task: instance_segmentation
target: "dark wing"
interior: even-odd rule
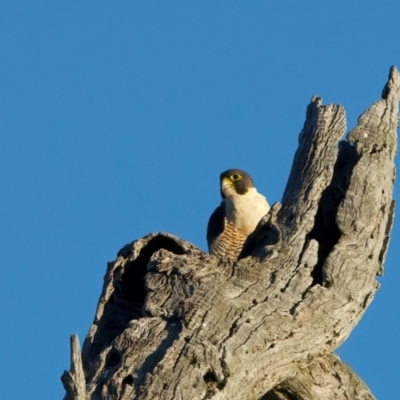
[[[225,221],[225,203],[221,202],[220,206],[218,206],[212,214],[209,220],[207,230],[207,240],[208,244],[209,252],[212,253],[213,244],[216,238],[224,231]]]

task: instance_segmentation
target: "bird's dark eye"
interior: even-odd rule
[[[239,180],[241,176],[238,174],[234,174],[231,176],[232,180]]]

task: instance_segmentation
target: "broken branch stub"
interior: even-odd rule
[[[304,386],[302,382],[315,380],[320,368],[334,369],[331,353],[344,341],[362,316],[377,290],[376,275],[381,273],[393,217],[393,202],[392,198],[400,79],[396,69],[392,68],[382,98],[360,117],[358,125],[348,136],[348,140],[340,141],[346,129],[344,108],[334,105],[323,106],[320,98],[313,98],[309,107],[290,175],[281,204],[274,205],[245,244],[240,260],[235,262],[210,256],[189,243],[168,234],[152,234],[123,248],[115,262],[109,264],[95,319],[85,341],[82,354],[88,399],[235,399],[284,398],[284,387],[290,393]],[[337,365],[343,375],[341,393],[355,393],[356,374]],[[316,388],[310,386],[307,394],[297,393],[299,398],[312,400]],[[373,398],[368,389],[360,384],[366,399]]]

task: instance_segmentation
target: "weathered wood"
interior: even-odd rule
[[[71,362],[70,371],[64,371],[64,372],[61,378],[65,389],[67,393],[65,400],[87,400],[86,391],[86,386],[85,379],[82,362],[81,355],[79,340],[77,335],[72,335],[70,339],[71,353]]]
[[[381,99],[362,115],[346,140],[340,141],[346,129],[344,108],[334,105],[323,106],[320,98],[313,98],[309,107],[290,175],[281,204],[275,204],[246,243],[238,262],[217,258],[204,253],[191,244],[168,234],[152,234],[123,248],[115,262],[109,264],[95,319],[85,341],[82,354],[88,399],[255,399],[264,398],[289,399],[347,398],[373,399],[372,395],[355,374],[331,353],[346,339],[369,305],[378,287],[376,275],[382,273],[393,217],[394,158],[396,151],[400,78],[396,69],[392,68]]]
[[[292,400],[296,399],[303,400],[313,400],[317,399],[330,400],[346,399],[369,400],[374,400],[375,398],[364,383],[351,369],[348,365],[344,363],[334,354],[328,354],[324,356],[317,358],[313,363],[306,367],[298,370],[294,377],[282,382],[260,399],[263,400]]]

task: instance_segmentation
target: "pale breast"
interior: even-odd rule
[[[255,188],[251,188],[247,194],[230,197],[225,199],[226,209],[226,219],[235,227],[250,233],[254,230],[258,223],[264,215],[268,213],[270,207],[265,197],[259,193]]]

